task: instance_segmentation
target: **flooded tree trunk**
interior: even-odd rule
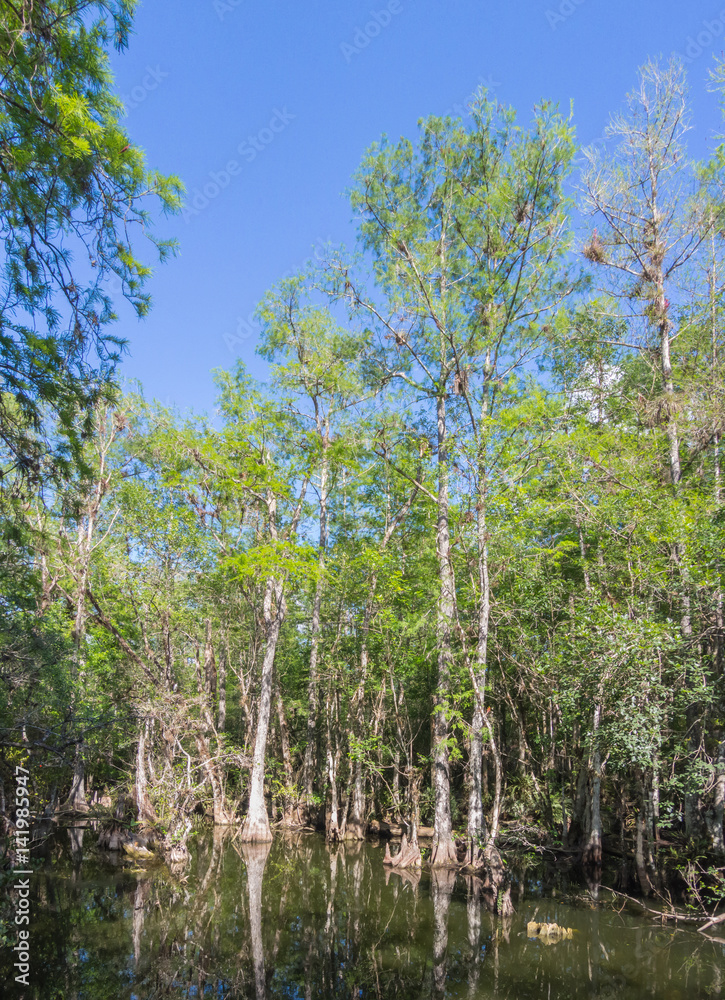
[[[480,705],[476,704],[474,711],[471,732],[470,771],[470,791],[469,798],[467,864],[477,866],[481,863],[483,846],[486,834],[483,812],[482,785],[483,743],[482,733],[483,729],[483,712]]]
[[[327,733],[326,747],[328,778],[330,787],[330,810],[326,825],[326,838],[329,843],[337,842],[340,838],[339,806],[337,773],[339,761],[339,754],[338,741],[336,737],[336,692],[331,692],[326,699]]]
[[[452,835],[450,796],[448,703],[452,662],[452,628],[454,613],[454,584],[450,553],[448,473],[445,396],[439,395],[437,402],[438,469],[437,552],[439,568],[439,596],[437,614],[438,679],[434,699],[433,724],[433,781],[435,808],[434,831],[431,865],[436,866],[456,865],[457,857]]]
[[[361,738],[365,728],[364,711],[364,704],[368,665],[368,638],[373,608],[373,600],[377,577],[374,573],[370,585],[363,620],[360,659],[360,679],[354,696],[351,716],[353,721],[350,732],[351,743]],[[353,783],[346,826],[346,839],[355,840],[364,840],[366,823],[365,806],[365,787],[363,763],[358,752],[350,754],[354,757],[353,770]]]
[[[476,527],[478,580],[477,621],[478,632],[475,661],[470,672],[474,695],[474,708],[471,730],[467,863],[477,867],[483,861],[483,849],[486,832],[483,811],[483,727],[486,722],[486,690],[488,643],[490,623],[490,588],[487,516],[487,440],[486,420],[488,413],[488,390],[483,393],[478,429],[476,501]],[[492,822],[492,843],[497,835],[501,787],[500,761],[494,739],[491,743],[497,766],[497,794]],[[486,353],[486,371],[490,365],[490,353]]]
[[[365,835],[365,793],[362,760],[356,759],[354,763],[353,782],[352,792],[350,800],[350,807],[346,827],[345,839],[356,840],[363,840]]]
[[[273,840],[266,807],[264,791],[264,779],[265,757],[270,717],[274,661],[281,625],[284,617],[283,584],[271,577],[266,581],[264,607],[265,645],[262,665],[257,724],[253,757],[248,812],[241,831],[241,841],[246,842],[265,842]]]

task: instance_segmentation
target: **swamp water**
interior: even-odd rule
[[[576,998],[664,998],[678,1000],[725,996],[725,945],[706,940],[691,929],[680,930],[632,915],[594,907],[585,890],[569,889],[574,903],[552,898],[533,877],[522,876],[512,895],[517,914],[505,922],[486,911],[477,880],[449,873],[395,873],[383,868],[384,847],[366,843],[328,849],[319,835],[278,836],[271,846],[249,848],[222,830],[198,834],[192,863],[179,881],[163,867],[139,868],[124,859],[113,863],[94,849],[96,835],[90,828],[61,831],[50,845],[46,867],[39,867],[31,879],[31,987],[24,990],[14,984],[9,948],[0,951],[0,994],[38,1000],[150,1000],[157,997],[315,1000],[323,998],[437,998],[446,997],[569,1000]],[[552,922],[573,930],[572,938],[549,942],[527,938],[527,921]]]

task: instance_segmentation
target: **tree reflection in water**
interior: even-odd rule
[[[455,872],[444,868],[436,868],[432,870],[431,887],[431,896],[433,905],[434,921],[433,948],[433,983],[435,996],[444,996],[446,982],[446,956],[448,944],[448,917],[452,893],[454,888],[456,877]]]
[[[478,879],[448,871],[391,870],[382,864],[383,848],[367,843],[340,844],[330,850],[317,835],[277,838],[271,846],[240,845],[233,832],[219,828],[214,833],[201,831],[195,840],[192,865],[183,878],[173,878],[163,865],[141,869],[121,857],[94,854],[94,832],[61,836],[32,881],[34,979],[28,995],[49,1000],[61,994],[92,1000],[148,1000],[156,998],[247,1000],[369,1000],[436,1000],[444,995],[475,1000],[510,997],[622,1000],[716,995],[723,988],[722,949],[693,931],[655,927],[647,920],[594,907],[584,886],[571,886],[571,895],[587,894],[590,904],[573,906],[538,893],[532,879],[525,894],[516,891],[518,913],[505,923],[489,911],[491,899]],[[548,921],[575,928],[572,939],[549,944],[526,936],[527,920]],[[7,948],[0,955],[0,975],[12,983],[11,957]]]
[[[271,846],[270,842],[260,843],[242,842],[241,849],[247,869],[247,885],[249,908],[249,918],[256,1000],[265,1000],[266,995],[264,950],[262,932],[262,894],[264,873]]]

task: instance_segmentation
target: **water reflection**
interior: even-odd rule
[[[279,837],[272,845],[244,845],[225,827],[197,836],[192,867],[184,880],[172,879],[163,866],[143,868],[121,860],[114,869],[93,847],[95,834],[67,830],[53,847],[54,865],[33,877],[33,988],[28,995],[47,1000],[60,994],[95,1000],[148,1000],[159,997],[271,1000],[282,996],[291,1000],[374,1000],[457,997],[479,1000],[491,998],[623,998],[689,998],[723,995],[724,945],[706,941],[692,931],[655,926],[643,919],[594,906],[584,886],[576,889],[582,900],[577,906],[539,895],[533,880],[516,892],[517,914],[504,922],[490,912],[490,898],[480,880],[446,871],[391,870],[382,864],[382,848],[354,842],[329,848],[315,835]],[[548,941],[527,938],[528,921],[554,922],[574,930],[571,940]],[[13,981],[7,951],[0,953],[0,972],[4,982]]]
[[[241,848],[247,870],[247,886],[249,909],[249,919],[255,986],[256,1000],[265,1000],[266,995],[264,950],[262,934],[262,893],[264,872],[271,847],[270,843],[255,844],[243,843]]]

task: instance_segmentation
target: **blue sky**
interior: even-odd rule
[[[579,141],[594,142],[636,81],[637,69],[649,56],[680,54],[688,65],[693,113],[690,154],[705,156],[722,121],[717,96],[707,92],[708,71],[725,47],[725,4],[661,0],[397,0],[295,3],[285,0],[148,0],[140,3],[129,50],[112,59],[118,90],[127,105],[126,127],[133,141],[146,149],[150,166],[180,176],[187,187],[188,207],[182,216],[158,219],[156,232],[179,238],[181,255],[157,269],[150,286],[155,306],[140,323],[124,308],[116,331],[129,340],[131,354],[123,364],[124,376],[142,381],[147,396],[183,410],[213,410],[215,392],[211,369],[231,367],[240,356],[255,375],[265,377],[266,364],[255,356],[256,337],[250,316],[267,287],[308,259],[321,242],[354,242],[354,231],[345,192],[366,148],[383,134],[415,138],[418,119],[429,114],[459,113],[478,84],[485,84],[525,122],[539,99],[551,98],[567,111],[572,100]]]

